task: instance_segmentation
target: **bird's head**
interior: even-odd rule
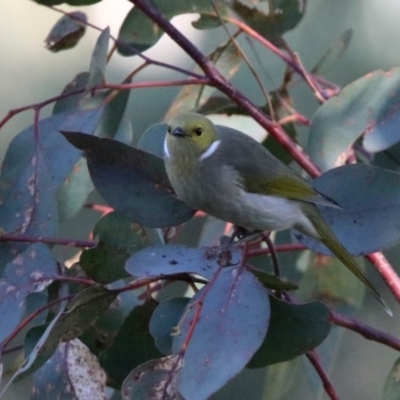
[[[194,113],[183,113],[175,116],[168,122],[168,132],[165,141],[164,153],[166,158],[178,156],[201,158],[205,156],[211,150],[215,150],[219,143],[218,138],[218,134],[215,125],[207,118],[202,115]]]

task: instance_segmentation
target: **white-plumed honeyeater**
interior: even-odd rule
[[[164,144],[164,157],[167,174],[177,197],[194,209],[201,210],[217,218],[251,230],[274,231],[293,229],[321,240],[373,293],[386,309],[390,313],[383,299],[353,258],[337,239],[317,209],[316,204],[338,207],[334,202],[316,191],[309,183],[275,157],[258,142],[237,130],[222,126],[216,126],[207,118],[199,114],[191,113],[178,114],[170,120]]]

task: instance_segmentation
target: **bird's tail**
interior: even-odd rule
[[[312,205],[307,207],[308,211],[307,215],[321,239],[321,240],[350,271],[369,288],[377,299],[383,306],[388,314],[392,316],[393,314],[373,284],[371,283],[354,258],[344,247],[338,240],[330,228],[326,223],[316,207]]]

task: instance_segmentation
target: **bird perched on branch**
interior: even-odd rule
[[[222,126],[216,126],[207,118],[197,113],[183,113],[175,116],[168,122],[168,130],[164,143],[164,159],[167,173],[177,197],[194,209],[201,210],[217,218],[247,229],[265,231],[278,231],[286,229],[293,229],[322,241],[373,293],[389,313],[391,313],[383,299],[353,258],[335,236],[321,215],[315,204],[338,207],[336,203],[319,193],[304,179],[276,158],[258,142],[237,130]]]

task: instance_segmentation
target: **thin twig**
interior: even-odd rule
[[[168,87],[190,85],[213,85],[208,78],[200,78],[180,80],[158,81],[142,82],[119,84],[104,84],[96,86],[90,90],[94,93],[100,90],[109,89],[126,90],[155,87]],[[15,115],[24,111],[31,110],[39,110],[44,107],[59,100],[75,95],[84,93],[87,89],[83,88],[55,96],[38,103],[28,105],[18,108],[9,111],[5,117],[0,122],[0,129]]]
[[[71,239],[64,239],[51,237],[31,236],[33,237],[27,236],[21,236],[2,234],[4,235],[0,235],[0,242],[14,242],[33,243],[37,243],[37,242],[49,244],[64,245],[62,246],[77,247],[88,248],[95,247],[97,243],[96,241],[81,240]]]
[[[330,398],[330,399],[335,400],[340,400],[338,395],[335,389],[323,367],[317,352],[314,350],[311,351],[306,353],[306,355],[320,377],[324,387],[325,391]]]
[[[277,251],[275,250],[275,246],[271,239],[269,234],[263,234],[263,239],[267,245],[270,253],[274,269],[274,271],[275,275],[279,277],[281,276],[279,262],[277,254]]]
[[[330,321],[334,324],[351,330],[361,335],[365,338],[385,345],[394,349],[397,351],[400,351],[400,338],[391,335],[385,332],[372,327],[362,322],[341,314],[333,312],[331,312]]]
[[[274,246],[275,251],[278,253],[283,252],[287,252],[303,250],[307,249],[307,247],[302,244],[298,243],[293,243],[295,244],[278,245]],[[268,248],[256,248],[254,249],[249,249],[248,252],[248,257],[252,256],[267,255],[271,253],[270,249]]]

